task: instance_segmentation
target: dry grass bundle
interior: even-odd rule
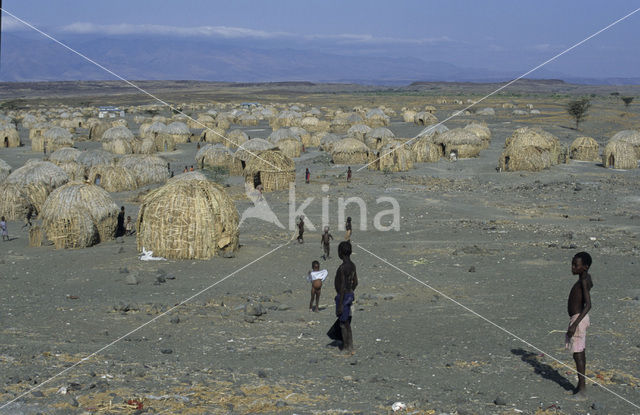
[[[366,135],[370,133],[373,129],[367,125],[363,124],[356,124],[352,126],[347,130],[347,135],[348,137],[352,137],[364,142],[365,140]]]
[[[134,190],[138,187],[136,176],[129,170],[119,165],[98,165],[91,168],[87,174],[89,183],[91,183],[104,189],[109,192],[116,192]]]
[[[32,138],[31,149],[36,152],[43,152],[46,145],[47,152],[52,152],[63,147],[73,147],[73,142],[72,135],[68,130],[61,127],[54,126],[45,131],[41,136]]]
[[[241,175],[243,170],[242,161],[234,156],[230,149],[220,144],[206,144],[197,152],[195,157],[197,165],[201,168],[210,167],[221,167],[227,170],[232,175]]]
[[[155,183],[164,183],[169,177],[169,170],[167,166],[167,161],[158,156],[152,155],[126,155],[119,160],[117,165],[125,168],[135,176],[138,187]]]
[[[438,123],[438,121],[437,117],[430,112],[424,111],[422,111],[415,114],[413,121],[416,125],[424,126],[425,125],[429,125],[433,124]]]
[[[274,149],[274,145],[266,140],[259,138],[253,138],[242,144],[234,154],[236,158],[241,160],[247,162],[254,157],[254,155],[262,151]]]
[[[22,145],[18,132],[14,126],[8,124],[4,124],[0,126],[0,146],[5,148],[14,147],[18,147]]]
[[[10,174],[12,170],[11,166],[7,163],[4,160],[0,159],[0,182],[3,182]]]
[[[53,191],[46,200],[41,212],[41,216],[48,239],[54,243],[56,249],[87,247],[114,237],[117,223],[118,208],[107,192],[99,187],[91,184],[76,182],[71,182]]]
[[[117,126],[109,129],[104,133],[101,140],[103,150],[116,154],[132,154],[134,147],[134,135],[127,127],[121,126]]]
[[[5,217],[8,220],[20,220],[24,218],[30,207],[37,211],[36,207],[32,200],[31,194],[37,195],[39,193],[37,187],[43,188],[43,185],[32,185],[24,186],[19,184],[3,182],[4,183],[0,183],[0,215]]]
[[[208,180],[200,173],[192,172],[179,175],[169,180],[167,184],[147,194],[141,204],[137,222],[137,245],[139,252],[143,248],[153,251],[154,255],[172,259],[209,259],[220,251],[235,251],[238,247],[238,226],[239,216],[233,201],[220,185]]]
[[[634,130],[624,130],[617,133],[612,137],[610,141],[620,141],[625,142],[631,144],[634,148],[636,154],[636,158],[640,158],[640,131]]]
[[[602,158],[602,162],[605,167],[620,169],[633,169],[638,167],[638,159],[636,155],[634,147],[631,143],[620,140],[615,140],[611,139],[604,148]]]
[[[389,144],[374,152],[370,152],[368,169],[373,170],[378,170],[386,172],[394,172],[407,171],[413,167],[413,157],[410,150],[408,150],[403,144]]]
[[[243,131],[239,129],[230,130],[226,135],[227,140],[223,140],[226,147],[231,149],[234,151],[240,146],[249,140],[249,136]]]
[[[103,150],[93,150],[89,151],[83,151],[79,154],[76,161],[86,167],[84,169],[88,169],[94,166],[101,165],[110,165],[114,164],[115,160],[115,156],[111,153]]]
[[[191,141],[191,133],[187,125],[183,122],[173,122],[166,126],[165,134],[172,139],[174,143],[186,143]]]
[[[480,138],[483,142],[483,147],[484,149],[488,148],[490,143],[491,137],[491,132],[486,123],[481,121],[474,121],[463,128],[470,131]]]
[[[443,154],[440,146],[434,143],[431,137],[421,137],[414,142],[411,147],[411,153],[413,154],[413,158],[414,162],[436,162],[440,159]]]
[[[437,135],[432,138],[435,143],[440,145],[443,149],[444,156],[447,157],[452,153],[456,155],[456,158],[468,158],[477,157],[484,146],[483,140],[470,131],[462,128],[456,128]]]
[[[268,150],[258,153],[258,157],[254,157],[246,162],[244,172],[245,182],[251,186],[256,187],[261,184],[264,191],[273,191],[277,190],[288,189],[289,183],[295,182],[295,164],[293,160],[279,151],[275,150]]]
[[[334,164],[363,164],[367,163],[370,150],[363,142],[353,138],[345,138],[333,144],[331,154]]]
[[[31,227],[29,230],[29,247],[38,247],[42,246],[43,238],[43,232],[41,227],[36,225],[36,226]]]
[[[570,146],[569,152],[570,158],[574,160],[587,161],[600,161],[599,149],[599,145],[596,140],[590,137],[579,137],[574,140]]]
[[[539,171],[551,167],[553,157],[549,151],[536,146],[528,145],[522,146],[508,146],[503,152],[499,160],[499,167],[501,171]]]

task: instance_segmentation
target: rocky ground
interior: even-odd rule
[[[640,289],[638,285],[640,210],[639,171],[608,171],[595,163],[573,162],[538,173],[497,173],[495,167],[505,139],[517,126],[541,124],[565,142],[585,133],[568,129],[569,120],[557,122],[557,106],[551,103],[540,119],[512,120],[504,114],[487,119],[493,134],[491,146],[477,159],[421,164],[407,173],[355,171],[352,183],[344,181],[346,166],[334,166],[323,152],[312,150],[296,161],[298,176],[296,204],[314,198],[304,213],[319,230],[307,230],[302,246],[291,240],[293,232],[256,219],[248,219],[240,229],[241,248],[232,259],[219,257],[208,261],[139,261],[134,236],[79,250],[56,250],[51,246],[29,249],[27,232],[19,222],[9,222],[11,241],[0,243],[0,406],[21,396],[0,410],[6,414],[155,413],[175,414],[234,413],[390,413],[395,402],[405,403],[409,414],[636,414],[640,403]],[[362,229],[357,204],[349,205],[345,214],[354,217],[354,257],[359,277],[353,321],[355,355],[344,357],[325,335],[335,318],[333,307],[333,276],[338,265],[337,244],[343,237],[338,218],[338,198],[361,197],[367,208],[366,229]],[[587,375],[600,385],[589,384],[587,401],[571,401],[571,388],[576,382],[571,355],[564,350],[567,293],[576,278],[570,274],[570,258],[582,249],[594,256],[591,325],[587,341]],[[321,257],[320,233],[324,199],[334,239],[331,259],[321,262],[330,275],[323,289],[320,313],[308,312],[309,286],[304,277],[312,261]],[[375,216],[391,206],[375,200],[383,196],[395,198],[400,206],[400,230],[384,232],[374,229]],[[289,224],[288,191],[269,193],[265,197],[282,224]],[[194,164],[195,144],[187,144],[165,157],[175,166]],[[244,197],[241,178],[226,179],[240,214],[252,204]],[[15,168],[34,156],[27,147],[5,150],[0,155]],[[135,217],[138,191],[112,195]],[[593,134],[603,144],[612,125],[592,119]],[[395,121],[391,128],[398,136],[412,136],[420,128]],[[250,135],[267,136],[270,131],[259,125]],[[311,168],[312,180],[307,186],[303,179],[305,167]],[[96,143],[79,142],[78,148],[92,148]]]

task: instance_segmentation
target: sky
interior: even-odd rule
[[[314,50],[344,55],[413,58],[451,63],[460,66],[524,72],[536,66],[627,14],[640,7],[640,1],[571,0],[567,1],[427,1],[409,0],[383,1],[289,0],[251,1],[247,0],[217,1],[194,0],[174,1],[156,0],[62,1],[40,0],[4,0],[3,8],[55,37],[97,35],[107,38],[136,35],[159,36],[169,35],[185,39],[211,39],[230,42],[248,42],[256,46]],[[627,19],[545,66],[546,70],[578,77],[640,77],[640,11]],[[4,14],[3,27],[4,32],[27,33],[29,29]]]

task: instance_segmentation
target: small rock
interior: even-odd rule
[[[139,283],[136,275],[134,274],[128,274],[125,280],[126,284],[129,285],[138,285],[138,283]]]
[[[597,410],[603,410],[605,407],[601,403],[597,402],[593,402],[591,406],[592,409]]]
[[[163,354],[172,354],[173,352],[173,350],[169,348],[165,349],[162,349],[161,352]]]
[[[278,407],[283,407],[287,406],[286,402],[282,400],[279,400],[277,401],[275,406]]]
[[[244,311],[246,315],[251,316],[260,316],[265,313],[265,311],[260,303],[250,302],[251,303],[247,303],[244,307]]]
[[[292,294],[293,292],[294,291],[290,289],[286,289],[288,290],[283,291],[283,294]]]
[[[245,315],[244,317],[244,321],[250,323],[254,323],[256,321],[256,317],[255,316]]]
[[[67,402],[69,404],[74,407],[78,407],[79,405],[78,401],[73,397],[69,395],[65,395],[65,399]]]
[[[31,394],[35,397],[44,397],[44,394],[39,390],[34,390],[36,391],[32,391]]]
[[[309,358],[309,363],[314,364],[318,363],[318,359],[316,358],[311,358],[310,360]]]
[[[176,324],[180,322],[180,318],[177,316],[176,316],[170,320],[171,323]]]
[[[502,406],[506,405],[506,401],[502,397],[498,397],[494,400],[494,404],[498,406]]]
[[[344,376],[343,379],[345,381],[353,381],[353,377],[351,376]]]
[[[121,404],[124,403],[124,399],[123,398],[118,396],[115,396],[111,399],[111,403],[115,405]]]
[[[471,266],[468,271],[469,272],[474,273],[472,272],[476,272],[476,270],[475,266]]]
[[[280,311],[285,311],[290,309],[292,308],[288,305],[284,304],[280,304],[277,306],[277,310]]]
[[[129,272],[128,268],[126,267],[123,267],[119,268],[119,273],[122,274],[128,274]]]
[[[267,373],[265,371],[261,370],[260,369],[257,373],[258,377],[261,378],[267,378]]]
[[[159,275],[156,277],[156,281],[160,283],[165,283],[166,281],[166,279],[164,275]]]
[[[67,391],[78,391],[82,389],[82,387],[79,383],[73,382],[72,382],[67,385]]]
[[[235,258],[235,252],[233,251],[225,251],[222,256],[224,257],[222,258]]]
[[[625,379],[621,376],[617,374],[615,374],[610,378],[611,382],[619,384],[623,384],[626,383]]]
[[[595,241],[597,242],[594,242],[593,246],[595,247],[593,248],[600,248],[601,245],[599,241]]]

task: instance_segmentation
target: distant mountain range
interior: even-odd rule
[[[126,79],[164,80],[171,79],[234,82],[270,82],[287,81],[340,82],[379,85],[406,85],[416,81],[435,82],[499,82],[516,78],[520,73],[506,71],[501,72],[478,68],[460,67],[446,62],[430,61],[414,57],[398,58],[337,54],[301,49],[289,49],[277,44],[254,46],[245,42],[225,42],[213,40],[141,36],[127,37],[86,35],[65,37],[60,40]],[[50,40],[25,33],[4,33],[2,40],[2,53],[0,65],[0,81],[12,82],[86,80],[114,80],[114,76]],[[577,78],[542,69],[530,75],[536,78],[554,78],[573,83],[592,84],[640,84],[640,78],[609,78],[593,79]]]

